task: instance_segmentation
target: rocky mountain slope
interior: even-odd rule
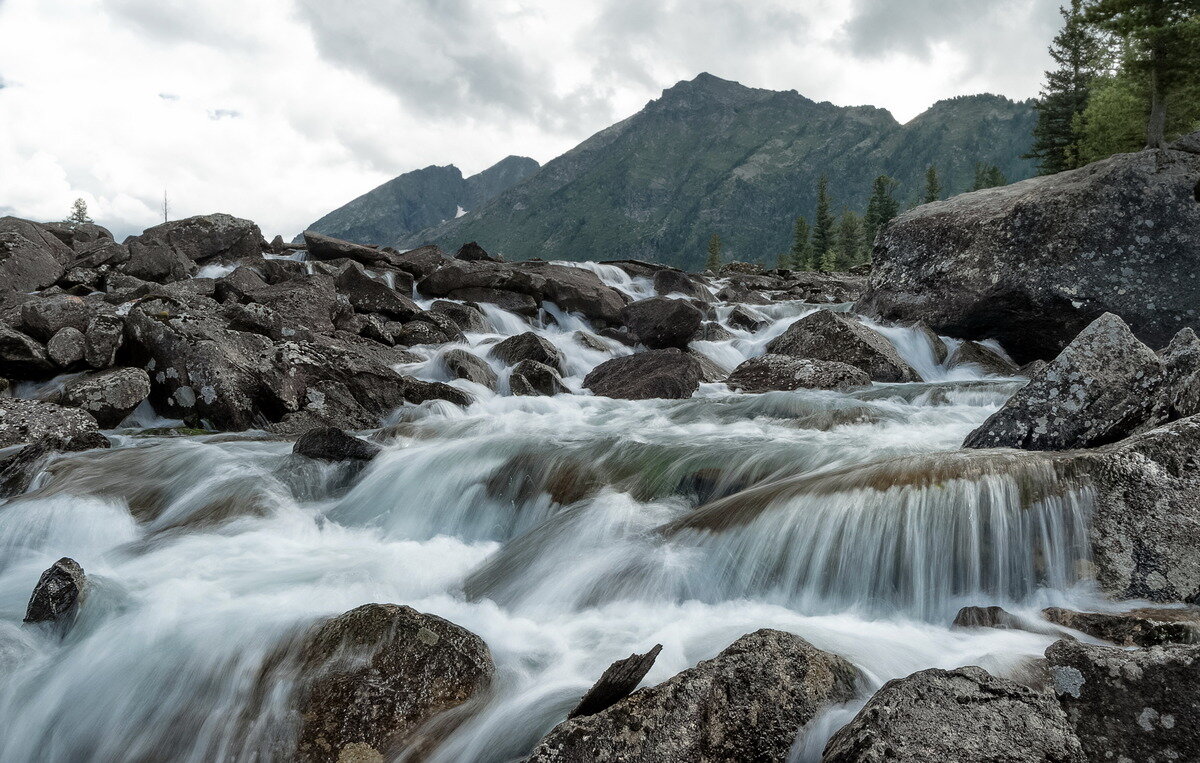
[[[1034,165],[1023,158],[1035,118],[1031,104],[987,94],[942,101],[903,126],[885,110],[868,106],[842,107],[813,101],[793,91],[780,92],[753,88],[705,74],[671,87],[635,115],[599,132],[478,210],[401,239],[400,247],[434,243],[452,249],[471,239],[514,260],[534,258],[579,260],[635,257],[698,270],[704,258],[706,241],[714,233],[721,234],[729,258],[771,261],[790,244],[792,220],[801,214],[812,217],[818,177],[827,175],[837,214],[843,207],[864,210],[874,177],[885,173],[902,181],[898,196],[903,203],[917,198],[930,163],[939,167],[945,195],[969,189],[977,161],[994,163],[1012,180],[1032,176]]]
[[[510,156],[478,174],[465,178],[455,165],[429,167],[402,174],[331,212],[308,226],[308,230],[358,243],[381,244],[392,243],[426,228],[454,218],[464,212],[478,209],[493,197],[536,172],[540,165],[528,157]]]

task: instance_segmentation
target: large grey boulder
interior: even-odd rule
[[[86,336],[76,328],[67,326],[61,329],[48,341],[46,347],[47,355],[59,368],[66,369],[76,365],[85,359]]]
[[[405,745],[414,744],[413,734],[426,722],[483,694],[491,683],[495,668],[489,649],[479,636],[442,618],[392,604],[367,604],[315,626],[300,645],[297,708],[301,722],[294,759],[302,761],[391,760]]]
[[[510,389],[513,395],[522,396],[552,396],[563,393],[569,392],[568,388],[564,385],[561,378],[555,369],[541,362],[526,359],[519,362],[512,369],[509,381]]]
[[[900,356],[893,345],[884,337],[846,314],[823,309],[814,312],[791,324],[786,331],[767,345],[767,353],[817,360],[842,362],[866,371],[873,380],[883,382],[905,382],[920,381],[919,376]]]
[[[769,354],[743,361],[724,381],[729,387],[749,392],[760,392],[776,390],[815,389],[839,390],[870,385],[871,380],[866,371],[841,362],[814,360],[783,355]]]
[[[532,763],[588,761],[689,761],[695,763],[714,763],[718,761],[784,761],[799,732],[825,705],[848,701],[854,694],[858,671],[843,658],[821,651],[796,635],[764,628],[740,638],[714,658],[701,663],[656,686],[639,690],[595,714],[572,718],[553,729],[536,747],[528,760]]]
[[[64,327],[74,328],[82,332],[86,329],[92,317],[99,312],[98,306],[79,297],[61,294],[30,300],[21,305],[21,323],[20,328],[41,341],[46,342]]]
[[[1191,327],[1187,327],[1178,332],[1161,354],[1165,368],[1166,380],[1162,403],[1164,416],[1171,419],[1182,418],[1200,413],[1200,340]]]
[[[1009,399],[1002,408],[966,437],[964,448],[1011,447],[1032,450],[1055,450],[1092,447],[1113,442],[1156,424],[1165,380],[1164,361],[1136,338],[1119,316],[1107,312],[1088,325],[1049,365]]]
[[[953,670],[929,669],[887,683],[874,695],[852,721],[836,733],[826,745],[823,763],[883,763],[893,761],[969,761],[973,763],[1084,763],[1088,760],[1066,716],[1051,696],[971,666]]]
[[[1054,356],[1085,326],[1105,311],[1122,315],[1139,338],[1155,347],[1163,346],[1177,330],[1200,320],[1200,210],[1195,189],[1200,170],[1200,154],[1169,149],[1120,154],[1075,170],[967,194],[915,208],[892,220],[876,241],[869,284],[856,309],[882,318],[907,321],[926,320],[938,333],[972,339],[997,338],[1018,363]]]
[[[16,398],[0,397],[0,448],[22,443],[31,443],[46,439],[71,440],[77,438],[89,440],[97,435],[97,423],[94,417],[81,409],[66,407],[47,402]]]
[[[450,373],[456,378],[465,379],[484,386],[491,390],[495,390],[498,380],[496,373],[486,362],[477,356],[465,350],[459,349],[452,349],[443,354],[442,359]]]
[[[102,226],[92,223],[60,222],[47,222],[41,224],[46,230],[76,252],[81,252],[98,242],[113,242],[113,236],[111,232]]]
[[[54,365],[48,356],[46,347],[28,335],[0,321],[0,376],[12,378],[35,378],[46,375],[54,369]]]
[[[108,428],[116,426],[150,395],[150,377],[142,368],[115,368],[109,370],[86,374],[70,381],[63,389],[61,400],[64,404],[83,409],[92,415],[101,427]]]
[[[703,366],[694,356],[673,349],[653,350],[615,358],[596,366],[584,379],[583,385],[597,395],[619,399],[637,400],[662,398],[673,399],[690,398],[699,387],[704,375]]]
[[[85,591],[86,579],[83,569],[74,559],[63,557],[42,573],[34,589],[23,622],[35,622],[58,621],[73,615]]]
[[[309,230],[303,233],[308,256],[312,259],[319,260],[330,260],[347,258],[368,266],[389,261],[388,253],[377,248],[338,239]]]
[[[202,265],[215,262],[228,263],[249,260],[261,260],[262,235],[258,226],[251,221],[223,213],[216,213],[166,222],[147,229],[140,235],[128,241],[133,257],[134,244],[147,250],[165,250],[182,259]]]
[[[63,275],[74,256],[72,249],[39,224],[18,218],[7,216],[0,218],[0,292],[26,292],[38,290],[51,286]]]
[[[704,315],[687,301],[662,297],[656,297],[631,303],[621,310],[621,320],[643,345],[652,349],[678,348],[683,350],[698,333]]]
[[[1200,716],[1200,646],[1156,646],[1144,649],[1131,649],[1083,644],[1077,641],[1062,640],[1051,645],[1046,651],[1053,688],[1090,761],[1136,761],[1140,763],[1161,763],[1200,760],[1200,733],[1195,720]]]
[[[505,339],[490,349],[488,355],[510,365],[514,365],[524,360],[532,360],[546,365],[560,372],[563,370],[564,359],[559,350],[550,342],[534,332],[527,332]]]
[[[379,454],[381,448],[376,444],[352,435],[336,427],[315,427],[307,431],[298,438],[293,448],[293,453],[315,459],[335,462],[342,461],[369,461]]]
[[[980,343],[968,340],[959,345],[948,359],[947,364],[951,369],[966,365],[971,365],[977,367],[985,373],[1002,376],[1014,376],[1021,370],[1013,362],[994,350]],[[941,340],[934,335],[934,339],[940,344]]]
[[[409,320],[422,312],[421,308],[411,299],[385,284],[368,276],[359,265],[352,263],[346,266],[336,280],[337,291],[346,296],[353,307],[360,312],[379,313],[400,321]]]

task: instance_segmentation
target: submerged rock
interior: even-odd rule
[[[621,320],[643,345],[652,349],[685,348],[698,332],[703,318],[702,313],[686,301],[661,297],[657,297],[632,303],[621,309]]]
[[[297,707],[302,721],[295,758],[302,761],[339,761],[349,754],[394,757],[406,744],[412,744],[419,728],[436,716],[481,695],[490,685],[495,668],[488,647],[477,635],[442,618],[392,604],[367,604],[321,623],[310,631],[299,650],[300,685]]]
[[[64,556],[42,573],[33,591],[23,621],[28,623],[37,622],[58,621],[73,614],[81,599],[87,583],[82,567],[73,559]]]
[[[767,354],[742,362],[725,381],[728,386],[748,392],[760,392],[776,390],[815,389],[840,390],[871,385],[871,378],[865,371],[841,362],[814,360],[774,354]]]
[[[662,398],[675,399],[690,398],[698,388],[704,374],[700,362],[690,355],[674,349],[648,351],[612,359],[597,366],[584,378],[583,386],[597,395],[620,399],[638,400]]]
[[[953,670],[929,669],[886,683],[854,718],[831,738],[824,750],[823,763],[883,763],[887,761],[970,761],[974,763],[1011,763],[1019,760],[1034,763],[1084,763],[1088,759],[1062,709],[1047,695],[973,666]]]
[[[1042,616],[1051,622],[1121,646],[1132,647],[1146,647],[1170,643],[1183,644],[1200,644],[1200,609],[1195,607],[1181,608],[1144,608],[1121,612],[1082,612],[1056,607],[1042,609]]]
[[[592,760],[684,761],[703,763],[722,761],[782,761],[804,725],[826,705],[847,701],[854,696],[857,670],[844,659],[817,649],[798,636],[764,628],[740,638],[714,658],[703,662],[656,686],[642,689],[598,712],[565,721],[550,732],[527,759],[532,763],[543,763]]]
[[[359,460],[364,461],[373,459],[382,450],[379,446],[371,442],[351,435],[336,427],[319,427],[308,430],[298,438],[293,448],[293,453],[320,460],[333,461]]]
[[[894,347],[886,338],[847,315],[823,309],[814,312],[791,324],[786,331],[767,345],[767,353],[817,360],[841,362],[866,371],[873,380],[883,382],[904,382],[919,381],[919,376],[900,356]]]
[[[498,382],[496,373],[487,362],[470,352],[460,349],[452,349],[442,354],[442,359],[451,375],[460,379],[465,379],[484,386],[494,391]]]

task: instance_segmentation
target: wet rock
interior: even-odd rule
[[[82,332],[86,329],[91,318],[97,311],[95,306],[76,296],[59,295],[26,301],[21,307],[21,329],[40,341],[47,341],[64,327],[72,327]]]
[[[74,256],[73,251],[42,226],[31,221],[6,216],[0,218],[0,291],[29,292],[52,286],[63,274]]]
[[[456,324],[461,331],[477,333],[494,332],[494,328],[483,312],[473,305],[441,300],[437,300],[430,306],[430,312],[439,313],[445,315]]]
[[[770,323],[767,320],[739,305],[734,308],[728,316],[727,321],[730,326],[752,332],[756,332]]]
[[[676,399],[689,398],[699,387],[703,374],[702,366],[695,358],[676,349],[648,351],[612,359],[597,366],[585,377],[583,385],[597,395],[614,398],[635,400],[663,398]]]
[[[748,392],[762,392],[776,390],[817,389],[842,390],[857,387],[870,386],[871,380],[866,371],[841,362],[814,360],[774,354],[769,354],[743,361],[725,381],[728,386]]]
[[[857,672],[846,660],[817,649],[796,635],[765,629],[743,636],[711,660],[704,661],[661,684],[639,690],[596,714],[573,718],[557,726],[539,744],[528,759],[532,763],[593,760],[693,761],[697,763],[739,760],[783,761],[800,730],[827,704],[847,701],[853,697]]]
[[[427,245],[400,254],[391,256],[390,261],[394,266],[409,273],[418,279],[424,278],[448,262],[452,258],[434,245]]]
[[[598,680],[581,699],[574,709],[568,715],[568,719],[593,715],[610,707],[633,692],[652,667],[662,648],[662,644],[657,644],[645,654],[634,653],[627,658],[615,661],[606,669]]]
[[[1140,339],[1158,348],[1181,328],[1196,323],[1200,290],[1193,276],[1200,266],[1200,209],[1193,192],[1200,169],[1200,155],[1169,149],[1119,154],[1079,169],[954,197],[910,210],[891,221],[876,243],[869,285],[857,310],[901,322],[924,319],[939,333],[973,339],[996,338],[1018,364],[1053,357],[1085,326],[1106,311],[1123,316]]]
[[[697,360],[700,365],[701,375],[701,382],[706,383],[711,383],[724,381],[729,375],[730,369],[724,366],[709,356],[698,350],[689,348],[686,353]]]
[[[67,369],[83,361],[85,356],[85,335],[76,328],[68,326],[61,329],[51,338],[46,347],[47,355],[59,368]]]
[[[443,353],[442,358],[452,376],[461,379],[465,379],[484,386],[494,391],[498,381],[496,373],[484,360],[465,350],[453,349]]]
[[[455,259],[467,261],[479,261],[502,262],[502,258],[492,255],[487,252],[477,242],[470,242],[461,246],[453,256]]]
[[[116,354],[123,343],[125,320],[122,316],[110,314],[99,314],[90,320],[84,335],[84,358],[86,363],[93,368],[105,368],[114,364]]]
[[[785,332],[767,345],[767,353],[819,360],[841,362],[866,371],[875,382],[905,382],[918,381],[919,377],[906,363],[887,339],[848,315],[827,310],[818,310],[791,324]]]
[[[374,314],[367,315],[356,315],[355,319],[361,320],[362,326],[355,332],[362,336],[393,347],[398,343],[404,344],[401,340],[401,335],[403,331],[403,324],[393,321],[387,321]],[[343,325],[344,330],[350,330],[348,326]]]
[[[967,436],[964,448],[1010,447],[1031,450],[1056,450],[1093,447],[1115,441],[1155,424],[1156,410],[1164,383],[1164,368],[1160,357],[1134,337],[1128,326],[1117,316],[1107,312],[1083,330],[1044,371],[1015,393],[1003,407]]]
[[[939,364],[945,363],[947,359],[948,353],[947,347],[944,341],[925,321],[917,321],[912,327],[924,336],[932,349],[935,361]]]
[[[929,669],[886,683],[848,725],[837,732],[825,746],[823,763],[871,763],[887,761],[971,761],[975,763],[1009,763],[1013,761],[1083,763],[1088,760],[1066,716],[1052,697],[973,666],[953,670]]]
[[[492,347],[488,355],[510,365],[514,365],[523,360],[530,360],[542,363],[560,372],[563,367],[563,359],[561,354],[555,346],[547,340],[534,332],[527,332],[506,339]]]
[[[986,374],[1001,376],[1015,376],[1019,370],[1016,365],[999,353],[983,344],[968,340],[959,345],[949,359],[948,366],[953,369],[967,364],[977,366]]]
[[[652,349],[661,349],[672,347],[683,349],[694,338],[704,317],[700,311],[685,301],[659,297],[632,302],[621,310],[621,320],[643,345]]]
[[[533,360],[526,359],[519,362],[513,367],[509,381],[511,391],[513,395],[524,396],[550,396],[569,392],[555,369],[543,363]]]
[[[716,342],[729,340],[735,336],[723,326],[715,321],[709,321],[702,324],[693,340],[699,340]]]
[[[413,320],[403,325],[400,331],[395,334],[394,339],[395,343],[410,347],[420,345],[433,345],[442,344],[451,341],[452,337],[438,327],[425,321]]]
[[[1053,644],[1046,651],[1054,691],[1074,728],[1088,760],[1103,760],[1151,762],[1200,760],[1200,737],[1194,720],[1200,713],[1200,646],[1171,645],[1129,650],[1123,648],[1090,645],[1064,639]]]
[[[770,304],[771,300],[756,290],[743,286],[730,284],[716,292],[716,298],[723,302],[756,305],[763,305]]]
[[[24,622],[31,623],[36,622],[59,621],[72,616],[84,594],[86,586],[86,579],[82,567],[74,560],[67,556],[58,560],[40,576],[27,607]]]
[[[368,266],[388,262],[388,254],[376,248],[341,240],[311,231],[304,231],[303,236],[307,250],[308,258],[315,260],[331,260],[343,258],[347,258]]]
[[[581,268],[534,261],[516,264],[518,268],[530,277],[533,297],[552,302],[563,310],[580,314],[599,325],[618,325],[621,321],[621,310],[629,300],[623,293],[603,283],[594,272]]]
[[[572,334],[572,338],[580,345],[584,347],[595,351],[608,353],[612,351],[613,346],[605,340],[590,332],[582,330],[577,330]]]
[[[533,317],[537,315],[540,308],[538,300],[526,294],[506,290],[481,287],[465,287],[450,291],[445,295],[453,299],[469,302],[492,304],[506,311],[527,317]]]
[[[22,443],[30,443],[49,438],[68,440],[78,437],[87,438],[97,432],[97,422],[90,414],[77,408],[64,407],[51,403],[34,400],[0,397],[0,448]]]
[[[352,264],[346,267],[337,278],[336,287],[339,292],[346,295],[354,309],[363,312],[379,313],[401,321],[407,321],[421,313],[421,308],[408,297],[401,294],[384,283],[371,278],[358,265]]]
[[[150,378],[142,368],[118,368],[85,375],[71,381],[63,388],[62,401],[67,405],[81,408],[91,414],[103,429],[115,427],[133,411],[150,393]]]
[[[713,297],[707,288],[682,271],[671,269],[662,269],[654,273],[653,280],[654,289],[657,294],[664,297],[671,294],[681,294],[689,298],[696,299],[706,302],[712,301]]]
[[[362,755],[373,749],[375,755],[394,757],[404,745],[414,743],[413,735],[424,723],[481,695],[489,688],[495,668],[487,645],[476,635],[442,618],[391,604],[368,604],[314,626],[300,648],[300,686],[297,699],[301,724],[295,758],[302,761],[339,761],[348,753]]]
[[[1200,610],[1194,607],[1180,608],[1143,608],[1122,612],[1081,612],[1055,607],[1042,610],[1043,617],[1051,622],[1121,646],[1132,647],[1146,647],[1164,644],[1200,644]]]
[[[413,321],[425,322],[436,328],[451,342],[465,341],[465,336],[454,320],[444,313],[431,311],[423,311],[414,317]]]
[[[1012,630],[1026,630],[1023,621],[1001,607],[992,605],[987,607],[973,606],[967,606],[960,609],[953,621],[952,628],[990,628]]]
[[[332,333],[339,315],[350,308],[340,301],[332,278],[322,275],[305,275],[257,290],[248,295],[252,301],[269,307],[281,316],[287,326],[294,328],[303,328],[320,333]]]
[[[371,442],[351,435],[336,427],[320,427],[308,430],[298,438],[293,448],[294,453],[314,459],[330,461],[340,461],[355,460],[364,461],[373,459],[382,450],[379,446]]]

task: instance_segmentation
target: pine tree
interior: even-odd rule
[[[881,175],[875,179],[864,220],[863,251],[862,261],[868,261],[876,238],[880,230],[899,213],[899,203],[892,194],[898,185],[897,181],[885,175]]]
[[[925,193],[922,203],[931,203],[939,200],[941,196],[942,188],[937,169],[935,165],[930,165],[926,173]]]
[[[795,221],[793,232],[793,242],[790,252],[790,267],[797,270],[814,270],[812,259],[812,245],[810,239],[810,227],[806,219],[802,216],[798,216]]]
[[[1124,70],[1142,77],[1147,84],[1149,97],[1149,114],[1146,127],[1146,148],[1161,148],[1165,144],[1168,99],[1172,92],[1194,79],[1200,63],[1200,0],[1094,0],[1085,14],[1087,20],[1112,33],[1126,43],[1122,66]]]
[[[1046,81],[1036,106],[1038,117],[1033,133],[1033,143],[1030,151],[1025,157],[1039,160],[1039,172],[1044,175],[1082,166],[1080,145],[1082,138],[1082,116],[1086,108],[1093,83],[1106,67],[1111,57],[1107,41],[1097,28],[1086,20],[1082,0],[1072,0],[1070,8],[1059,7],[1065,24],[1054,40],[1048,52],[1059,67],[1046,73]]]
[[[74,225],[85,224],[89,224],[94,221],[88,215],[87,204],[83,198],[77,198],[73,204],[71,213],[67,217],[64,222]]]
[[[705,269],[715,272],[721,267],[721,255],[722,245],[720,235],[713,233],[709,240],[707,251],[708,252],[705,264]]]
[[[817,193],[818,198],[812,234],[812,258],[814,266],[819,269],[827,272],[834,269],[836,254],[833,250],[834,219],[830,211],[830,203],[827,177],[821,176],[818,182]]]
[[[998,166],[989,163],[981,162],[977,162],[972,190],[979,190],[1006,185],[1007,180]]]
[[[836,262],[831,264],[838,265],[842,268],[849,268],[862,262],[862,244],[863,238],[861,220],[858,214],[848,209],[843,212],[838,224],[835,250],[837,255]],[[839,268],[830,266],[831,271]]]

